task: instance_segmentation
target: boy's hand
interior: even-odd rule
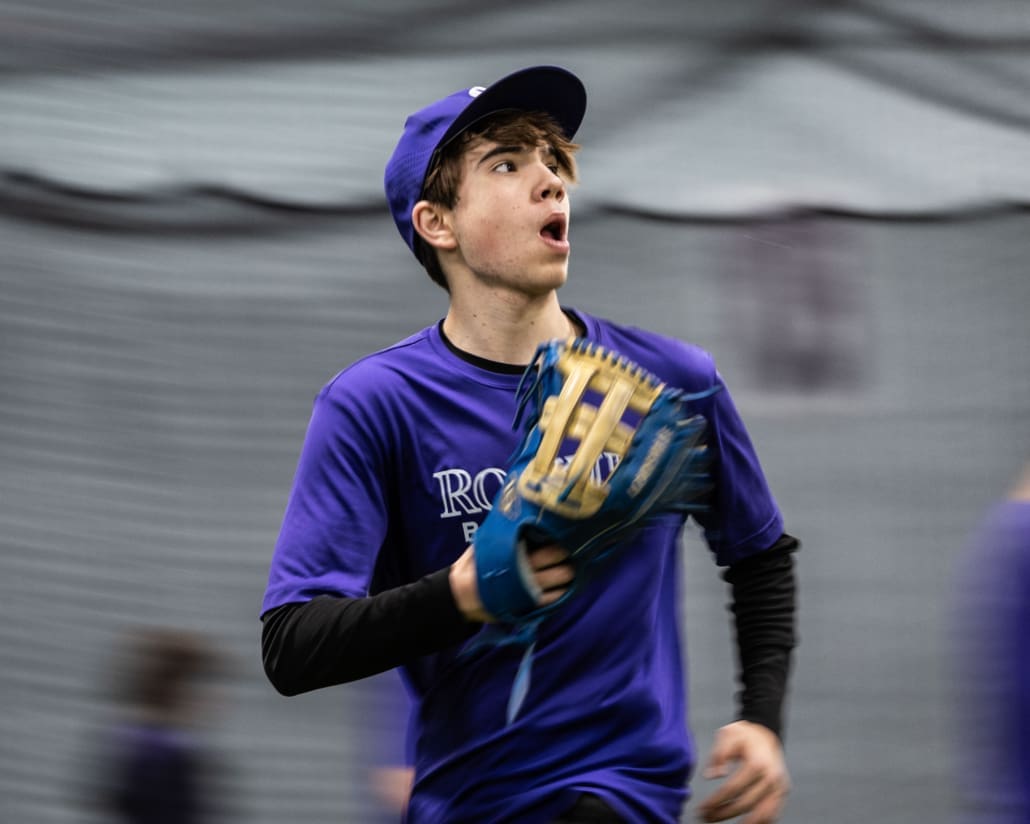
[[[556,545],[543,545],[529,551],[527,555],[536,583],[543,591],[537,606],[546,606],[556,601],[566,592],[574,577],[574,568],[568,561],[569,553]],[[451,588],[456,604],[468,621],[491,622],[495,620],[484,608],[479,597],[475,563],[474,548],[470,545],[451,567],[449,577]]]
[[[723,785],[699,804],[697,817],[706,822],[725,821],[747,813],[741,824],[771,824],[778,821],[790,790],[790,781],[780,740],[772,731],[761,725],[745,721],[738,721],[720,728],[716,734],[713,748],[703,775],[709,779],[728,777]]]

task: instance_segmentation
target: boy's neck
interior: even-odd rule
[[[456,347],[475,356],[499,363],[524,365],[529,363],[540,343],[558,338],[563,339],[579,333],[574,323],[562,310],[554,291],[539,300],[530,299],[486,302],[480,305],[469,305],[453,296],[443,327],[445,334]]]

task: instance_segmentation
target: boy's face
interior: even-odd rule
[[[489,140],[479,139],[470,144],[462,158],[462,175],[454,208],[451,212],[452,225],[457,242],[459,263],[468,267],[476,278],[487,284],[531,295],[543,294],[559,287],[566,281],[570,248],[568,240],[569,202],[566,183],[559,175],[555,156],[548,146],[505,146]]]

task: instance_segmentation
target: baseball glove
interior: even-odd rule
[[[714,389],[693,396],[669,387],[636,364],[583,338],[542,344],[522,379],[514,429],[525,415],[526,432],[509,467],[506,480],[474,538],[479,593],[485,609],[500,621],[515,624],[535,622],[568,600],[614,546],[655,514],[701,510],[703,494],[710,489],[705,418],[689,411],[688,402],[713,393]],[[576,574],[570,589],[553,605],[538,607],[541,592],[533,579],[527,557],[530,548],[553,542],[569,552]]]

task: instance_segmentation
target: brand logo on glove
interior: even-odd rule
[[[659,460],[666,450],[672,438],[672,431],[667,427],[663,427],[656,435],[654,440],[638,471],[628,489],[628,494],[632,497],[636,497],[647,484]]]

